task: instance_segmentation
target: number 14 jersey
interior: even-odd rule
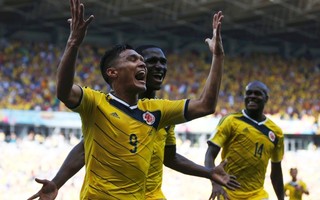
[[[243,110],[242,112],[230,114],[221,119],[216,129],[210,138],[208,142],[218,146],[222,148],[221,156],[222,160],[227,158],[228,162],[225,169],[228,173],[237,177],[237,181],[241,184],[241,187],[235,191],[228,190],[228,194],[235,194],[233,196],[241,196],[243,197],[253,192],[258,192],[263,189],[266,171],[268,164],[270,158],[272,162],[280,162],[283,158],[284,151],[283,136],[282,130],[272,121],[269,118],[259,123],[247,116]]]

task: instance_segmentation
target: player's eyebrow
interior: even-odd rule
[[[128,58],[125,59],[130,60],[138,60],[138,59],[142,61],[144,61],[144,59],[141,55],[137,54],[133,54],[135,53],[132,54],[126,57]]]

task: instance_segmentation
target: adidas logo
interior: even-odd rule
[[[115,117],[120,119],[120,118],[116,112],[112,113],[111,112],[111,116]]]
[[[249,132],[248,128],[247,128],[243,129],[244,134],[245,133],[248,133]]]

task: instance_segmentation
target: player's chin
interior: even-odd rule
[[[146,85],[144,84],[139,84],[141,85],[136,85],[136,88],[138,93],[142,93],[146,91]]]
[[[161,83],[159,84],[148,84],[147,88],[149,89],[147,90],[160,90],[161,88]]]
[[[255,111],[259,110],[259,107],[256,105],[246,105],[246,110],[251,111]]]

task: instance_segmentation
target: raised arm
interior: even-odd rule
[[[81,87],[74,85],[75,66],[79,48],[86,34],[87,28],[90,23],[93,19],[93,14],[88,19],[84,20],[84,5],[78,0],[70,0],[71,19],[68,20],[70,24],[70,34],[67,42],[66,47],[61,60],[58,67],[57,74],[57,95],[58,99],[62,101],[66,106],[70,108],[74,107],[78,104],[82,94]]]
[[[270,174],[272,184],[275,192],[278,199],[279,200],[284,200],[284,190],[283,175],[282,171],[281,162],[271,162],[271,176]]]
[[[199,98],[189,102],[188,110],[186,114],[187,120],[191,120],[200,117],[210,114],[214,113],[215,111],[218,99],[222,75],[224,60],[224,51],[222,43],[221,32],[221,23],[224,16],[223,16],[221,11],[217,12],[219,13],[214,14],[213,19],[212,28],[213,26],[213,37],[210,39],[208,38],[205,40],[208,45],[213,57],[209,74],[202,92]]]
[[[189,175],[201,177],[216,181],[220,184],[225,186],[230,189],[233,190],[239,187],[239,183],[235,181],[235,177],[229,175],[225,172],[223,168],[226,163],[227,162],[222,162],[219,166],[215,167],[216,166],[210,167],[205,167],[197,164],[177,153],[176,152],[176,146],[174,145],[169,145],[165,147],[164,165],[179,172]]]

